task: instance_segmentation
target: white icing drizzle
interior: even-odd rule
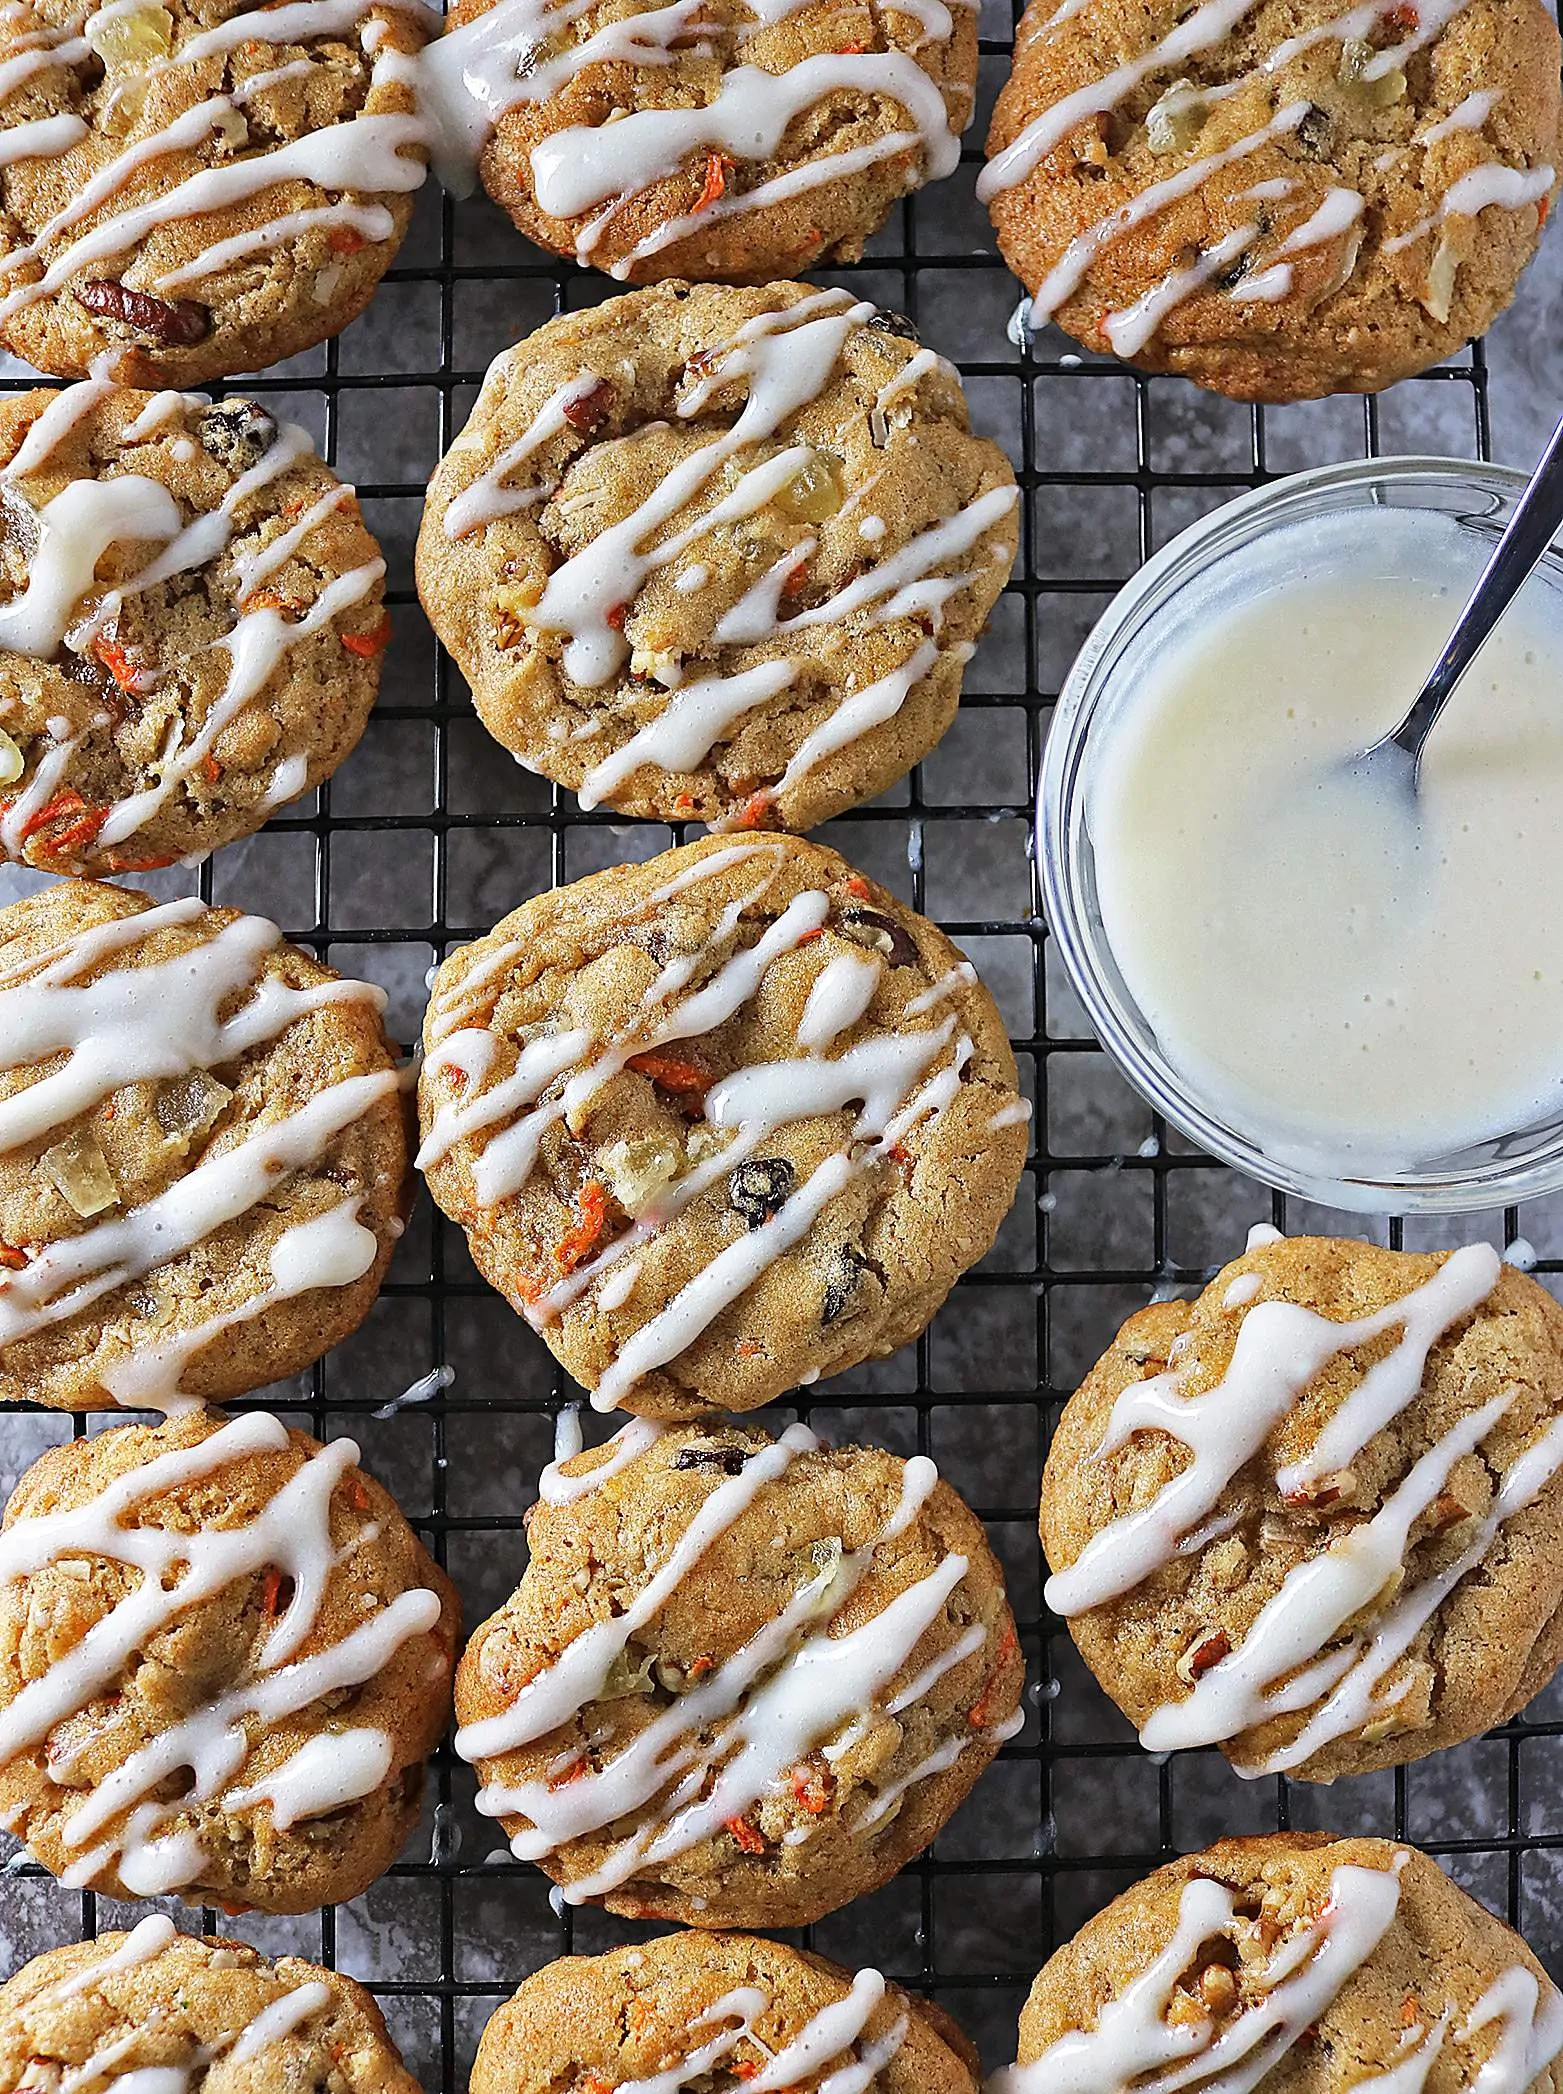
[[[676,2094],[710,2072],[746,2038],[752,2038],[752,2025],[770,2004],[768,1995],[755,1986],[746,1986],[726,1994],[689,2026],[692,2034],[716,2025],[719,2032],[670,2068],[649,2077],[619,2083],[614,2094]]]
[[[545,500],[547,489],[529,484],[517,487],[507,485],[519,467],[547,442],[570,426],[569,411],[596,390],[600,381],[592,373],[583,371],[551,394],[521,437],[505,449],[489,468],[453,500],[446,511],[443,524],[445,535],[454,541],[503,516]],[[517,352],[509,351],[490,369],[490,378],[513,363]],[[461,437],[454,448],[461,449],[467,440]]]
[[[739,1651],[686,1691],[599,1769],[568,1754],[547,1776],[510,1787],[493,1778],[479,1792],[478,1807],[488,1816],[520,1815],[529,1821],[511,1839],[516,1857],[537,1860],[570,1841],[639,1813],[647,1814],[635,1833],[616,1843],[597,1870],[564,1888],[564,1900],[576,1904],[687,1851],[745,1813],[812,1752],[871,1716],[880,1695],[907,1663],[967,1572],[966,1558],[952,1554],[855,1631],[833,1636],[829,1630],[883,1545],[908,1529],[938,1482],[934,1464],[919,1456],[907,1463],[897,1509],[869,1543],[819,1570]],[[583,1632],[498,1715],[463,1727],[455,1743],[462,1758],[479,1761],[544,1739],[598,1697],[631,1636],[659,1611],[689,1571],[754,1501],[761,1488],[821,1442],[797,1424],[712,1491],[668,1558],[624,1612]],[[752,2086],[789,2085],[811,2054],[794,2044]],[[902,1711],[960,1657],[925,1666],[893,1704]],[[912,1773],[884,1806],[888,1814],[906,1786],[953,1763],[953,1757]],[[967,1634],[958,1642],[961,1657],[974,1649]]]
[[[584,260],[619,209],[705,154],[720,152],[735,162],[769,159],[792,122],[821,99],[839,92],[887,99],[905,110],[911,126],[867,148],[870,159],[920,149],[931,177],[949,174],[960,148],[941,93],[928,72],[903,50],[878,53],[822,53],[801,60],[778,74],[741,61],[724,71],[715,95],[701,107],[633,108],[610,124],[572,126],[534,145],[529,159],[540,207],[556,217],[573,217],[608,205],[577,239],[577,253]],[[679,0],[602,24],[587,38],[545,57],[552,39],[586,10],[590,0],[500,0],[498,5],[433,44],[421,59],[422,105],[429,111],[434,161],[443,183],[458,195],[471,193],[478,158],[499,119],[510,110],[557,96],[593,64],[667,65],[681,43],[708,57],[714,47],[697,40],[716,25],[703,18],[703,0]],[[865,164],[862,148],[814,160],[746,193],[725,195],[646,238],[613,273],[622,275],[634,261],[717,221],[838,180]],[[949,41],[954,23],[944,0],[908,0],[903,10],[921,25],[920,45]],[[803,0],[754,0],[755,27],[779,21]],[[747,39],[741,34],[736,56],[742,61]]]
[[[1431,1349],[1449,1327],[1480,1305],[1498,1281],[1500,1260],[1490,1246],[1472,1245],[1452,1253],[1432,1278],[1383,1310],[1354,1322],[1336,1323],[1292,1302],[1260,1301],[1245,1314],[1230,1363],[1221,1381],[1202,1395],[1187,1395],[1188,1370],[1175,1368],[1127,1388],[1117,1401],[1097,1458],[1107,1456],[1141,1429],[1167,1433],[1190,1449],[1195,1459],[1145,1505],[1116,1519],[1094,1537],[1071,1568],[1050,1578],[1045,1599],[1053,1610],[1070,1617],[1124,1595],[1182,1552],[1185,1539],[1214,1513],[1220,1497],[1331,1359],[1399,1329],[1399,1342],[1369,1372],[1320,1437],[1310,1456],[1280,1479],[1283,1491],[1342,1466],[1416,1397]]]
[[[1466,97],[1448,117],[1435,123],[1418,134],[1415,143],[1424,147],[1433,146],[1461,132],[1482,130],[1503,96],[1496,90],[1479,90]]]
[[[1184,1885],[1173,1938],[1143,1972],[1099,2009],[1094,2028],[1062,2035],[1034,2061],[1002,2071],[989,2083],[992,2094],[1127,2094],[1170,2094],[1195,2086],[1204,2094],[1250,2094],[1328,2008],[1382,1941],[1398,1910],[1403,1854],[1389,1871],[1344,1865],[1332,1871],[1329,1898],[1317,1919],[1277,1947],[1256,1983],[1263,1997],[1237,2014],[1220,2033],[1210,2019],[1174,2022],[1167,2018],[1176,1988],[1205,1943],[1231,1932],[1237,1919],[1235,1894],[1223,1884],[1199,1877]]]
[[[1442,197],[1438,208],[1408,231],[1384,242],[1385,254],[1404,252],[1452,218],[1478,216],[1483,210],[1494,207],[1513,211],[1545,202],[1556,183],[1556,171],[1550,164],[1524,170],[1491,163],[1475,168],[1454,182]]]
[[[266,959],[282,943],[279,929],[264,919],[240,916],[171,958],[116,969],[113,960],[163,930],[193,928],[205,914],[199,901],[185,898],[90,928],[0,978],[0,1038],[9,1068],[60,1064],[0,1103],[0,1154],[44,1140],[127,1085],[183,1077],[225,1065],[279,1035],[311,1012],[350,1001],[383,1007],[382,991],[347,979],[300,990],[262,973]],[[278,1188],[282,1173],[317,1162],[335,1134],[396,1089],[399,1078],[390,1072],[340,1081],[226,1149],[217,1148],[158,1196],[42,1249],[22,1269],[0,1273],[0,1344],[13,1342],[80,1312],[106,1293],[163,1265]],[[274,1301],[359,1279],[377,1255],[375,1237],[357,1221],[360,1198],[286,1230],[273,1249],[271,1287],[172,1340],[153,1340],[110,1368],[110,1391],[126,1401],[173,1400],[182,1366],[231,1323],[251,1319]]]
[[[71,429],[113,394],[116,389],[111,381],[94,378],[60,389],[29,428],[15,456],[0,472],[0,479],[18,479],[35,471],[54,453]]]
[[[293,2032],[306,2021],[329,2005],[331,1997],[329,1987],[322,1980],[312,1980],[284,1995],[254,2018],[241,2034],[227,2058],[230,2064],[243,2063]]]
[[[560,1450],[539,1476],[539,1499],[546,1504],[556,1506],[570,1503],[595,1491],[645,1453],[662,1435],[666,1428],[653,1420],[631,1419],[607,1444],[613,1451],[608,1459],[586,1474],[568,1478],[561,1473],[562,1463],[581,1451],[579,1445]]]
[[[1236,229],[1200,255],[1194,263],[1171,271],[1129,308],[1109,315],[1103,329],[1116,355],[1131,359],[1156,335],[1167,316],[1231,267],[1259,238],[1259,226],[1252,222]]]
[[[189,1800],[150,1801],[171,1776],[188,1769],[195,1801],[233,1812],[272,1806],[278,1827],[369,1793],[369,1756],[390,1763],[390,1740],[376,1729],[318,1738],[247,1788],[235,1782],[278,1725],[326,1696],[375,1678],[405,1642],[434,1628],[442,1609],[437,1594],[422,1587],[402,1594],[333,1644],[298,1655],[316,1632],[328,1584],[341,1562],[376,1531],[369,1525],[339,1554],[329,1529],[332,1495],[359,1457],[355,1443],[343,1439],[313,1453],[252,1519],[240,1526],[196,1530],[127,1522],[126,1516],[164,1493],[215,1474],[228,1462],[287,1450],[292,1443],[278,1418],[256,1412],[226,1424],[194,1446],[163,1453],[117,1478],[81,1507],[17,1519],[0,1537],[0,1582],[15,1583],[64,1558],[102,1558],[138,1571],[136,1582],[81,1640],[23,1688],[0,1715],[0,1762],[49,1742],[44,1764],[61,1790],[65,1845],[79,1855],[61,1880],[83,1888],[112,1865],[131,1894],[149,1896],[187,1887],[208,1861],[196,1833],[168,1831]],[[97,1785],[79,1785],[82,1740],[54,1734],[113,1688],[136,1654],[186,1612],[234,1582],[269,1570],[280,1573],[291,1590],[248,1679],[222,1692],[134,1750]]]
[[[1532,1971],[1517,1965],[1502,1975],[1481,1997],[1458,2036],[1463,2042],[1496,2023],[1502,2024],[1497,2044],[1476,2075],[1473,2094],[1523,2094],[1563,2051],[1563,1996],[1546,1978],[1539,1981]]]
[[[46,1991],[41,1997],[46,2000],[63,2000],[76,1997],[94,1988],[106,1977],[142,1966],[164,1952],[178,1936],[175,1926],[167,1916],[155,1913],[140,1921],[113,1951]]]
[[[81,118],[67,113],[50,118],[43,118],[12,125],[0,132],[0,168],[31,158],[56,158],[87,136],[87,126]]]
[[[909,2029],[909,2018],[903,2014],[881,2038],[859,2048],[863,2031],[887,1991],[882,1975],[873,1969],[858,1972],[846,1997],[815,2014],[788,2045],[747,2081],[761,2093],[793,2087],[844,2057],[850,2061],[818,2081],[819,2094],[865,2094],[902,2047]],[[650,2077],[619,2083],[614,2094],[675,2094],[704,2077],[746,2039],[762,2049],[753,2027],[771,2003],[765,1991],[753,1985],[734,1989],[689,2025],[691,2036],[713,2026],[719,2031],[673,2066]]]
[[[731,676],[708,678],[681,688],[657,717],[591,770],[577,792],[582,808],[592,810],[644,765],[680,773],[694,771],[716,744],[744,714],[768,702],[795,683],[806,664],[797,658],[767,661]]]
[[[159,295],[168,295],[226,269],[256,253],[270,253],[316,229],[346,228],[357,233],[366,244],[380,244],[394,237],[395,217],[385,206],[342,200],[329,205],[287,212],[256,227],[210,244],[188,263],[159,275],[154,288]]]
[[[92,585],[98,563],[112,544],[130,541],[168,542],[180,532],[182,520],[178,504],[161,484],[133,473],[105,480],[71,481],[38,512],[38,543],[28,560],[26,588],[0,609],[0,647],[37,659],[50,659],[59,652],[73,607]]]

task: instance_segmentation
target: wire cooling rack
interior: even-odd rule
[[[984,1517],[1007,1575],[1029,1662],[1028,1722],[927,1857],[802,1939],[843,1964],[874,1964],[953,2011],[993,2064],[1012,2057],[1016,2016],[1036,1967],[1092,1910],[1159,1861],[1227,1832],[1314,1826],[1411,1837],[1563,1965],[1562,1697],[1545,1696],[1528,1721],[1414,1769],[1322,1789],[1238,1781],[1214,1752],[1152,1763],[1042,1612],[1035,1486],[1050,1423],[1122,1317],[1158,1292],[1194,1291],[1262,1218],[1290,1230],[1364,1227],[1270,1195],[1195,1153],[1129,1093],[1096,1047],[1046,942],[1030,859],[1031,797],[1053,693],[1094,618],[1142,558],[1197,516],[1270,475],[1379,450],[1489,454],[1489,377],[1481,352],[1374,401],[1250,411],[1085,355],[1054,333],[1023,353],[1008,333],[1019,290],[997,259],[972,184],[988,108],[1008,62],[1009,0],[986,0],[983,103],[958,175],[902,206],[856,267],[821,276],[906,313],[963,370],[976,424],[1009,451],[1025,493],[1023,559],[968,672],[961,714],[942,745],[901,787],[821,832],[847,856],[943,924],[972,956],[1004,1011],[1036,1114],[1032,1163],[1000,1241],[913,1348],[812,1390],[798,1412],[828,1435],[928,1453]],[[411,587],[411,555],[428,474],[464,420],[488,359],[557,311],[616,295],[608,281],[544,259],[481,197],[454,205],[429,187],[396,267],[365,318],[323,349],[233,386],[304,422],[361,498],[388,557],[395,629],[378,710],[362,745],[325,790],[202,867],[138,882],[268,914],[333,964],[386,987],[394,1037],[415,1039],[431,966],[541,888],[683,840],[685,832],[578,812],[571,797],[510,765],[477,722],[461,678],[436,649]],[[460,1584],[470,1627],[503,1600],[524,1567],[523,1519],[570,1387],[530,1332],[476,1275],[461,1238],[423,1198],[366,1328],[300,1381],[256,1398],[325,1438],[350,1432]],[[448,1747],[435,1760],[424,1823],[397,1867],[356,1903],[291,1920],[201,1914],[205,1928],[341,1966],[376,1991],[410,2066],[431,2094],[460,2091],[487,2014],[526,1975],[559,1953],[596,1950],[647,1931],[590,1910],[556,1910],[541,1874],[511,1861]],[[62,1889],[17,1852],[0,1879],[0,1954],[8,1967],[79,1932],[126,1926],[143,1910]],[[12,1414],[0,1445],[6,1485],[49,1443],[114,1421]],[[1503,1216],[1503,1241],[1563,1247],[1563,1225],[1535,1210]],[[398,1408],[396,1394],[448,1364],[451,1387]],[[1454,1239],[1385,1221],[1373,1234],[1411,1247]],[[5,896],[37,881],[7,873]],[[0,385],[32,382],[11,364]]]

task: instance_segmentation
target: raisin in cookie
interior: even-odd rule
[[[128,385],[190,384],[270,365],[335,335],[363,310],[400,243],[426,166],[413,60],[424,39],[422,10],[378,0],[297,0],[284,8],[249,7],[234,0],[130,0],[93,13],[59,0],[21,0],[6,11],[0,45],[0,341],[37,369],[73,377],[98,369]]]
[[[429,85],[447,137],[441,172],[461,190],[472,187],[472,155],[490,194],[538,245],[637,283],[669,279],[764,280],[856,258],[899,198],[954,169],[974,103],[977,66],[976,9],[963,0],[913,0],[905,7],[869,0],[682,0],[624,9],[602,0],[561,8],[545,0],[457,0],[446,35],[428,56]]]
[[[1493,324],[1535,250],[1563,162],[1558,33],[1540,0],[1448,0],[1420,9],[1382,0],[1344,11],[1335,0],[1208,0],[1192,10],[1144,0],[1031,0],[989,137],[990,163],[980,181],[1006,258],[1032,294],[1033,323],[1053,318],[1081,343],[1245,400],[1279,402],[1378,389],[1440,361]]]
[[[375,2000],[353,1979],[289,1955],[272,1963],[245,1942],[180,1935],[166,1917],[154,1914],[129,1932],[53,1949],[31,1960],[0,1989],[0,2089],[5,2094],[84,2085],[184,2088],[191,2094],[218,2087],[239,2094],[287,2094],[304,2087],[333,2089],[333,2094],[419,2094],[417,2083],[404,2068]]]
[[[202,1411],[149,1427],[129,1425],[52,1449],[19,1482],[0,1532],[0,1819],[65,1883],[122,1898],[176,1893],[188,1901],[290,1914],[358,1896],[394,1859],[419,1817],[426,1759],[444,1729],[459,1616],[454,1592],[385,1491],[361,1471],[351,1439],[323,1446],[262,1411],[225,1423]]]
[[[0,854],[48,871],[136,871],[199,855],[259,828],[274,809],[325,779],[359,740],[374,700],[389,623],[382,607],[384,564],[353,497],[316,455],[306,433],[249,400],[135,392],[93,380],[60,392],[37,390],[0,403],[0,766]]]
[[[735,844],[711,839],[538,896],[439,969],[425,1029],[420,1162],[437,1203],[465,1228],[476,1264],[526,1317],[598,1406],[669,1418],[757,1408],[798,1384],[892,1351],[922,1331],[959,1275],[987,1251],[1013,1199],[1027,1144],[1013,1058],[995,1007],[970,966],[939,931],[821,847],[774,836]]]
[[[1134,2087],[1156,2094],[1195,2084],[1213,2094],[1346,2094],[1355,2087],[1457,2094],[1478,2084],[1489,2094],[1553,2094],[1563,2085],[1563,2000],[1525,1944],[1414,1849],[1389,1841],[1297,1834],[1228,1840],[1160,1869],[1114,1901],[1053,1956],[1038,1977],[1020,2021],[1019,2064],[989,2081],[990,2094],[1052,2094],[1053,2089]]]
[[[1396,1765],[1471,1737],[1517,1714],[1563,1659],[1563,1307],[1483,1245],[1441,1256],[1400,1254],[1355,1241],[1278,1239],[1256,1243],[1191,1302],[1160,1303],[1132,1317],[1066,1409],[1044,1473],[1040,1529],[1054,1575],[1046,1592],[1096,1674],[1154,1751],[1219,1744],[1245,1773],[1287,1773],[1319,1781]]]
[[[1018,490],[1004,454],[971,434],[965,400],[952,367],[915,343],[909,322],[835,292],[778,284],[750,291],[669,285],[553,321],[493,365],[468,426],[435,473],[418,545],[419,590],[434,626],[469,680],[484,724],[528,766],[578,792],[584,806],[726,827],[807,829],[889,786],[935,745],[955,714],[964,666],[1011,569],[1018,538]]]
[[[593,1957],[561,1958],[533,1974],[487,2022],[474,2063],[471,2094],[612,2094],[616,2089],[742,2088],[753,2082],[806,2094],[872,2088],[875,2094],[978,2094],[977,2057],[971,2045],[943,2010],[904,1993],[870,1968],[853,1975],[820,1957],[747,1935],[673,1934]]]
[[[752,1428],[659,1427],[637,1420],[613,1443],[548,1470],[528,1525],[529,1565],[514,1597],[472,1636],[458,1675],[458,1752],[481,1769],[480,1811],[503,1819],[515,1853],[557,1877],[570,1904],[598,1900],[617,1913],[710,1926],[804,1926],[885,1882],[929,1843],[1015,1729],[1024,1671],[1001,1574],[979,1523],[928,1462],[861,1448],[832,1449],[799,1424],[776,1441]]]
[[[382,991],[338,976],[284,941],[274,924],[188,899],[152,906],[144,896],[99,884],[65,880],[0,911],[0,1401],[33,1400],[61,1410],[168,1404],[181,1395],[221,1401],[301,1371],[362,1323],[402,1228],[407,1192],[407,1148],[401,1080],[381,1025]]]

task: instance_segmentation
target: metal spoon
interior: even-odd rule
[[[1525,493],[1458,620],[1443,653],[1410,710],[1394,730],[1348,765],[1352,773],[1379,791],[1417,798],[1422,758],[1430,734],[1465,675],[1513,599],[1537,567],[1563,523],[1563,426],[1561,422]]]

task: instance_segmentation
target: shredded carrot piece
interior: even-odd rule
[[[868,44],[857,42],[838,47],[836,55],[862,55],[868,51]]]
[[[738,1356],[744,1358],[753,1358],[760,1357],[763,1353],[764,1347],[755,1339],[745,1339],[738,1342],[735,1349]]]
[[[42,829],[63,818],[85,812],[87,803],[74,789],[67,788],[58,793],[32,814],[23,826],[21,833],[25,840]]]
[[[109,810],[105,808],[89,809],[76,821],[47,841],[45,848],[51,856],[67,856],[88,848],[93,844],[107,819]]]
[[[709,1077],[696,1063],[678,1056],[652,1051],[648,1051],[628,1058],[628,1067],[649,1077],[657,1087],[677,1097],[701,1098],[709,1086]]]
[[[760,2070],[759,2063],[751,2061],[742,2061],[732,2066],[735,2076],[742,2080],[747,2081],[757,2076]]]
[[[271,609],[280,612],[286,610],[287,605],[283,597],[275,591],[265,590],[256,592],[246,599],[246,609],[251,611],[259,609]]]
[[[712,151],[707,154],[705,178],[702,190],[693,207],[695,214],[703,211],[717,202],[724,195],[728,174],[736,164],[722,154]]]
[[[682,813],[693,812],[696,804],[694,796],[688,793],[682,792],[675,796],[674,804],[676,811]]]
[[[766,1852],[766,1842],[758,1830],[740,1816],[726,1821],[725,1828],[744,1852],[754,1855],[760,1855]]]
[[[216,785],[222,774],[222,764],[210,753],[203,759],[200,767],[203,775],[209,784]]]
[[[604,622],[613,630],[622,632],[627,615],[628,605],[623,602],[609,607],[604,614]]]
[[[342,645],[357,656],[368,658],[384,650],[391,636],[391,620],[387,613],[376,628],[365,634],[342,634]]]
[[[543,1278],[524,1273],[514,1284],[514,1291],[524,1305],[530,1306],[536,1302],[547,1292],[550,1283]]]
[[[859,875],[853,873],[843,883],[846,892],[858,899],[870,899],[871,891],[868,882]]]
[[[771,795],[762,790],[752,794],[734,818],[733,826],[738,829],[750,830],[759,828],[764,822],[771,803]]]
[[[823,927],[817,927],[803,934],[797,941],[799,947],[820,939],[824,936]]]
[[[11,1270],[23,1270],[29,1262],[25,1253],[19,1248],[8,1243],[0,1242],[0,1265]]]
[[[599,1181],[589,1180],[582,1187],[577,1199],[578,1223],[562,1237],[556,1249],[556,1260],[561,1273],[568,1274],[588,1255],[602,1233],[606,1217],[606,1190]]]
[[[1008,1661],[1018,1648],[1018,1640],[1014,1626],[1011,1622],[1006,1627],[993,1668],[979,1698],[973,1705],[968,1719],[972,1728],[982,1728],[986,1725],[990,1706],[1000,1678],[1006,1668]]]
[[[590,2073],[583,2076],[579,2083],[580,2094],[613,2094],[612,2083],[598,2074]]]
[[[115,854],[111,861],[111,869],[117,872],[142,872],[166,868],[176,862],[175,853],[132,858]]]
[[[795,1797],[803,1807],[813,1815],[820,1815],[829,1808],[833,1784],[828,1777],[805,1762],[794,1768],[791,1777],[791,1784]]]
[[[92,653],[109,673],[120,690],[130,696],[138,693],[138,672],[131,662],[125,649],[115,641],[101,636],[92,641]]]
[[[368,244],[366,237],[354,227],[344,225],[332,229],[328,236],[328,245],[335,253],[345,256],[358,252]]]
[[[280,1610],[279,1604],[282,1582],[282,1575],[275,1567],[269,1567],[265,1572],[262,1583],[262,1610],[268,1617],[277,1614]]]
[[[715,1660],[706,1654],[696,1658],[687,1669],[688,1677],[692,1679],[699,1679],[714,1669]]]
[[[587,1761],[584,1755],[577,1759],[555,1776],[549,1776],[548,1787],[550,1791],[554,1792],[570,1784],[584,1776],[587,1770]]]

